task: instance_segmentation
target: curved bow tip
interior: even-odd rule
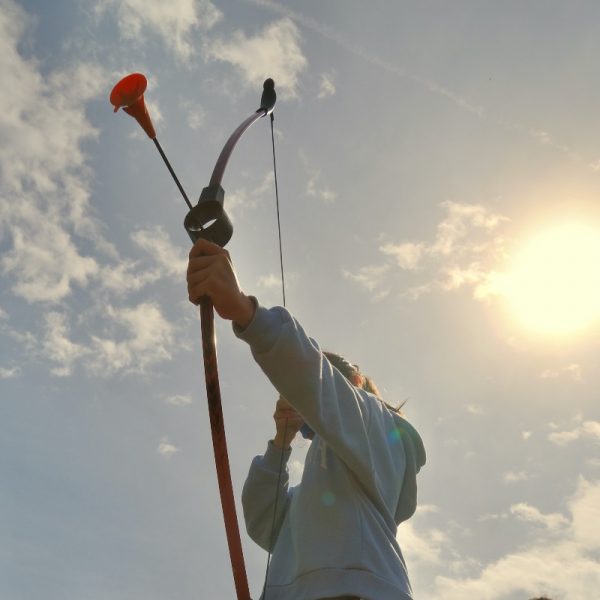
[[[276,102],[276,96],[274,80],[269,78],[264,81],[263,88],[263,92],[261,98],[260,110],[264,110],[268,115],[272,112]]]

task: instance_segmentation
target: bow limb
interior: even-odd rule
[[[203,356],[209,413],[214,455],[222,509],[236,593],[238,600],[250,600],[250,596],[237,517],[230,470],[224,424],[220,390],[217,359],[213,304],[209,298],[202,298],[200,305]]]
[[[209,186],[217,186],[221,184],[222,178],[230,156],[238,141],[247,129],[258,120],[268,114],[265,109],[259,109],[242,122],[238,127],[231,135],[222,150],[215,165],[209,184]]]
[[[245,119],[231,135],[222,149],[215,166],[208,186],[202,190],[198,203],[193,209],[189,211],[184,221],[184,226],[194,243],[198,238],[203,238],[213,242],[223,247],[227,244],[233,234],[233,227],[223,208],[225,192],[221,185],[223,175],[229,159],[237,143],[245,131],[254,123],[272,111],[260,108]]]

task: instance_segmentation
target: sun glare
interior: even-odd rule
[[[503,277],[502,290],[518,320],[527,328],[540,333],[558,335],[580,333],[600,321],[600,227],[594,227],[581,223],[565,223],[548,228],[529,239],[516,255],[512,268]]]

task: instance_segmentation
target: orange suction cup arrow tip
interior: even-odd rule
[[[142,73],[133,73],[123,78],[115,85],[110,94],[110,101],[116,113],[121,106],[123,110],[136,119],[140,125],[151,139],[156,139],[156,134],[150,116],[146,108],[143,95],[147,86],[147,79]]]

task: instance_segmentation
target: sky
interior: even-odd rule
[[[397,531],[417,600],[522,600],[545,594],[556,600],[591,600],[600,588],[600,228],[599,5],[595,2],[398,2],[338,0],[311,2],[160,0],[0,0],[0,479],[0,598],[8,600],[156,600],[234,597],[212,453],[196,307],[188,303],[184,272],[190,243],[182,224],[187,209],[154,147],[134,120],[108,103],[111,88],[124,74],[142,71],[148,78],[145,100],[162,145],[189,196],[197,199],[229,134],[258,107],[264,78],[273,77],[278,95],[274,116],[287,307],[322,347],[345,355],[375,380],[387,401],[400,404],[425,441],[429,459],[419,476],[419,508]],[[267,307],[282,303],[269,122],[262,118],[241,139],[224,174],[225,207],[235,226],[229,249],[243,289]],[[274,434],[272,415],[277,395],[226,322],[217,321],[221,387],[237,505],[250,462]],[[252,597],[259,597],[267,559],[240,524]],[[298,483],[308,442],[295,440],[290,467],[292,481]]]

